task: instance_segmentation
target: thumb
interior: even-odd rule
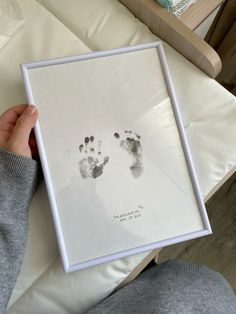
[[[34,127],[37,120],[38,114],[36,107],[32,105],[29,105],[23,112],[20,117],[17,121],[12,134],[10,140],[9,140],[13,146],[21,146],[28,145],[30,133],[33,127]]]

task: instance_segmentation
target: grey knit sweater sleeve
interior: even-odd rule
[[[1,149],[0,150],[0,314],[5,313],[6,307],[17,278],[21,265],[23,259],[27,236],[28,210],[32,195],[36,185],[39,168],[37,162],[29,158],[19,156]]]

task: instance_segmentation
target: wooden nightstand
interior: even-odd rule
[[[181,19],[177,18],[161,6],[154,0],[120,0],[136,17],[149,27],[152,32],[160,38],[170,44],[173,48],[179,52],[209,76],[215,78],[221,70],[222,66],[220,58],[213,48],[209,46],[206,42],[196,35],[192,30],[195,28],[202,22],[220,5],[225,1],[223,0],[199,0],[188,9]]]
[[[189,7],[181,16],[179,20],[186,25],[189,29],[194,30],[213,12],[221,5],[227,0],[197,0],[197,2]]]

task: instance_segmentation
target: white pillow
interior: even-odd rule
[[[22,12],[17,0],[0,0],[0,49],[2,49],[7,43],[18,31],[22,26],[24,23]]]

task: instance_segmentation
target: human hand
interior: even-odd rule
[[[36,107],[32,105],[25,105],[18,105],[9,109],[3,113],[0,117],[0,147],[18,155],[28,157],[38,157],[38,152],[36,142],[33,131],[33,127],[34,127],[37,120],[38,114]]]

